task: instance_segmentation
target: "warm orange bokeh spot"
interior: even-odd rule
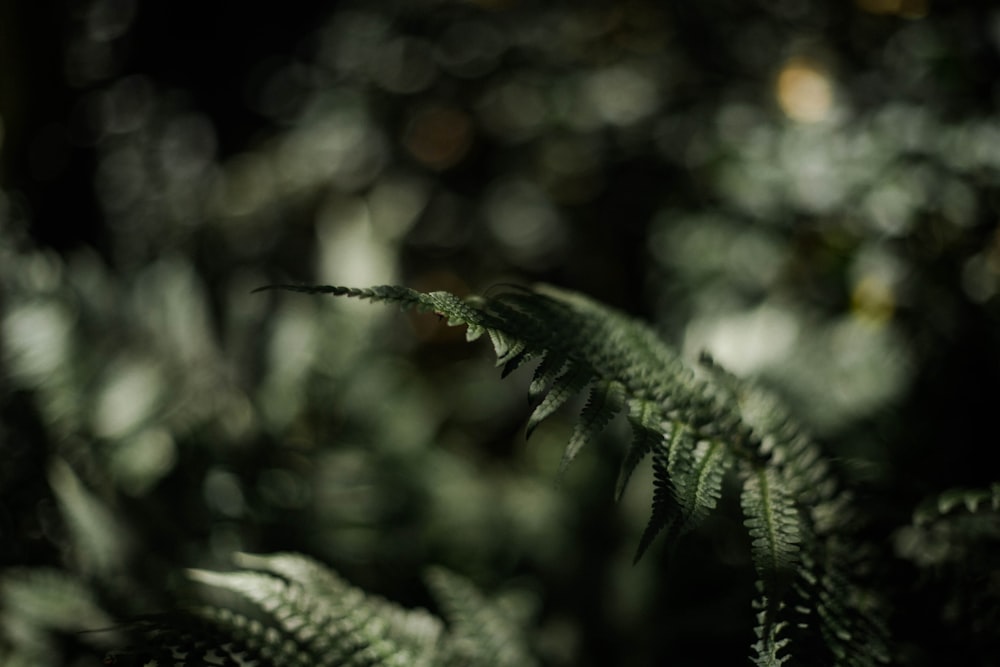
[[[803,59],[793,58],[786,63],[779,74],[776,86],[776,95],[781,109],[788,117],[800,122],[818,122],[826,118],[833,105],[833,86],[826,72],[815,65]]]

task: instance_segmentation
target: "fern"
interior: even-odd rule
[[[650,456],[654,473],[652,512],[638,544],[637,561],[659,533],[671,539],[697,526],[715,509],[727,476],[738,484],[758,582],[753,660],[759,665],[779,665],[793,657],[793,635],[818,635],[837,664],[872,664],[887,659],[880,620],[864,589],[843,574],[853,568],[851,550],[843,545],[844,534],[853,520],[847,495],[840,490],[828,464],[817,447],[771,397],[726,372],[707,358],[693,370],[646,325],[576,294],[545,286],[532,290],[518,289],[464,300],[445,292],[423,293],[394,285],[363,289],[325,286],[276,285],[265,288],[368,299],[436,313],[453,326],[466,325],[468,341],[488,335],[504,376],[528,360],[538,362],[527,392],[536,405],[526,422],[529,436],[539,424],[589,387],[589,398],[567,444],[560,471],[622,410],[634,434],[621,464],[615,496],[620,496],[637,464]]]
[[[564,471],[582,448],[606,427],[611,420],[622,410],[624,403],[624,387],[618,382],[613,380],[595,383],[591,390],[590,396],[581,414],[581,418],[574,429],[560,464],[560,473]]]
[[[752,539],[753,558],[759,574],[764,578],[789,571],[796,565],[800,538],[801,523],[794,506],[771,468],[761,468],[748,475],[741,499],[743,508],[747,518],[745,522]]]
[[[530,667],[536,663],[523,640],[524,628],[529,614],[503,598],[490,601],[467,580],[443,568],[438,567],[428,570],[427,581],[443,609],[445,617],[449,621],[450,633],[443,639],[441,666],[483,664],[498,667]]]
[[[951,489],[927,499],[914,510],[910,524],[897,530],[893,539],[896,553],[915,568],[917,585],[924,597],[941,601],[923,610],[931,616],[927,620],[955,639],[956,644],[973,654],[992,656],[994,662],[1000,648],[995,631],[1000,625],[1000,586],[997,577],[1000,563],[1000,483],[993,483],[990,487],[978,489]]]
[[[913,522],[915,526],[927,526],[936,521],[946,521],[951,518],[982,516],[986,517],[1000,513],[1000,483],[995,483],[988,489],[952,489],[925,501],[914,511]]]
[[[233,572],[189,570],[189,579],[199,586],[198,602],[178,611],[136,619],[130,627],[137,645],[110,653],[104,662],[117,665],[144,664],[154,659],[158,665],[193,665],[248,664],[264,666],[408,667],[462,665],[466,667],[530,666],[534,662],[525,642],[520,620],[501,602],[487,599],[471,582],[440,567],[429,572],[427,580],[443,606],[449,623],[425,610],[405,608],[354,587],[320,563],[300,554],[281,553],[268,555],[236,554],[235,561],[244,568]]]

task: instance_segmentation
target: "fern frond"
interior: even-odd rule
[[[405,650],[417,655],[425,655],[432,652],[442,632],[441,621],[423,609],[407,609],[376,596],[372,596],[349,584],[333,571],[315,560],[293,553],[283,553],[264,555],[238,553],[234,555],[234,562],[246,569],[272,573],[281,577],[309,592],[322,604],[327,600],[336,600],[342,605],[365,605],[375,613],[385,625],[384,636]],[[342,611],[327,605],[327,610],[334,616]]]
[[[104,659],[104,664],[119,667],[146,667],[153,664],[159,667],[205,667],[223,664],[276,667],[284,656],[271,646],[276,644],[274,633],[259,621],[224,608],[214,607],[196,607],[184,613],[161,613],[133,620],[121,628],[129,633],[138,644],[122,647],[108,652]]]
[[[582,391],[595,377],[593,371],[584,365],[572,364],[563,369],[562,373],[555,378],[552,386],[548,389],[540,403],[534,409],[528,419],[526,429],[527,437],[531,435],[540,423],[557,412],[563,405]]]
[[[624,408],[624,387],[616,381],[601,381],[592,386],[590,396],[581,413],[580,419],[577,423],[565,450],[560,466],[560,474],[563,473],[581,449],[606,427],[609,422]]]
[[[896,554],[909,561],[922,572],[917,585],[925,591],[931,591],[940,611],[941,630],[955,637],[952,645],[966,647],[971,655],[998,655],[996,629],[1000,627],[1000,588],[994,583],[1000,567],[1000,483],[995,482],[988,487],[976,489],[952,489],[926,499],[916,507],[910,523],[901,527],[895,532],[893,540]]]
[[[801,526],[795,506],[782,488],[773,469],[763,468],[749,475],[744,485],[741,502],[746,519],[743,524],[748,528],[752,541],[752,555],[759,576],[766,579],[792,569],[798,561]]]
[[[873,598],[854,583],[848,573],[852,560],[852,554],[840,553],[845,547],[841,545],[836,545],[824,555],[824,562],[820,563],[815,560],[812,551],[803,551],[801,574],[805,575],[808,582],[804,597],[816,612],[820,632],[826,646],[838,665],[849,667],[875,667],[889,662],[890,658],[886,639],[888,632]]]
[[[297,292],[308,294],[324,294],[336,296],[344,296],[377,302],[383,301],[396,303],[404,307],[414,307],[433,308],[433,302],[429,295],[406,287],[385,285],[368,288],[353,288],[333,286],[301,285],[291,284],[274,284],[254,289],[253,293],[271,290],[281,290]]]
[[[261,569],[232,572],[188,571],[192,580],[213,588],[228,591],[249,602],[251,611],[262,616],[261,620],[267,629],[260,649],[266,657],[276,657],[278,664],[302,664],[385,665],[429,664],[441,629],[428,620],[426,612],[411,612],[354,588],[314,561],[300,555],[280,554],[273,556],[239,556],[243,564]],[[197,613],[221,629],[236,634],[245,626],[240,616],[229,616],[229,606],[203,606]],[[424,637],[416,637],[407,629],[420,625],[427,631]],[[411,614],[417,618],[412,622],[408,618]],[[225,608],[227,613],[216,613]]]
[[[728,456],[724,444],[718,440],[707,441],[703,440],[696,445],[693,453],[690,480],[686,488],[689,498],[688,504],[691,508],[689,523],[696,524],[705,519],[715,507],[720,496],[724,477],[732,462],[732,458]]]
[[[640,538],[633,563],[637,563],[648,549],[654,539],[665,530],[669,533],[677,532],[682,521],[683,511],[677,500],[677,494],[672,476],[669,470],[670,466],[669,456],[670,446],[664,441],[653,450],[653,465],[654,485],[651,516]]]
[[[528,388],[528,396],[530,401],[537,401],[546,393],[560,375],[564,372],[567,365],[567,359],[554,352],[545,352],[534,373]]]
[[[781,657],[780,652],[789,641],[778,637],[788,623],[784,620],[786,584],[791,578],[799,561],[799,549],[801,540],[800,525],[796,509],[782,488],[776,472],[771,468],[763,468],[749,474],[744,482],[741,503],[746,518],[744,522],[751,536],[751,551],[757,574],[758,597],[754,602],[756,623],[754,631],[758,641],[753,645],[755,664],[769,667],[781,665],[788,656]]]
[[[620,498],[628,479],[636,466],[647,454],[652,454],[654,482],[651,516],[640,538],[634,559],[637,563],[655,538],[664,531],[669,535],[676,535],[686,526],[686,516],[692,516],[688,495],[677,488],[687,483],[683,475],[677,475],[678,469],[691,467],[686,463],[679,462],[689,460],[692,446],[689,431],[681,426],[664,421],[654,422],[658,413],[654,404],[648,401],[631,401],[629,420],[633,433],[633,439],[621,466],[615,495]]]
[[[427,582],[443,609],[444,614],[449,623],[449,631],[439,663],[444,666],[529,667],[537,663],[524,641],[523,624],[527,621],[503,599],[490,601],[467,579],[442,568],[431,568],[426,575]]]
[[[791,659],[791,655],[783,652],[791,640],[782,635],[789,624],[785,621],[774,620],[775,613],[782,610],[773,608],[771,599],[766,595],[762,580],[757,581],[758,596],[753,602],[756,622],[754,632],[757,640],[751,647],[754,653],[751,657],[754,664],[758,667],[779,667],[784,663]]]
[[[675,537],[704,520],[717,505],[727,474],[732,474],[742,486],[741,501],[760,590],[755,606],[758,620],[754,650],[758,664],[779,665],[786,660],[792,633],[805,623],[824,636],[840,662],[848,665],[853,656],[878,652],[879,630],[875,611],[860,601],[861,589],[838,573],[849,570],[850,557],[839,548],[838,536],[848,531],[855,517],[848,508],[849,496],[840,490],[827,459],[773,398],[731,375],[706,358],[695,372],[649,326],[576,294],[545,286],[530,290],[515,290],[463,300],[443,293],[421,294],[404,288],[384,287],[361,290],[340,287],[300,288],[296,291],[352,296],[433,310],[453,325],[467,324],[469,339],[488,333],[505,374],[530,359],[539,362],[527,391],[535,406],[527,421],[527,434],[589,386],[590,395],[566,447],[559,471],[623,409],[633,433],[621,465],[614,495],[619,498],[638,463],[651,455],[654,484],[651,516],[638,542],[637,560],[660,532]],[[817,613],[806,619],[800,611],[812,605]],[[799,614],[803,623],[790,624],[789,613]]]
[[[956,510],[961,510],[970,515],[989,512],[1000,512],[1000,483],[993,483],[989,489],[951,489],[923,502],[914,513],[913,520],[914,525],[925,525],[942,517],[952,514],[957,514]]]
[[[162,667],[206,667],[210,665],[252,665],[256,667],[316,666],[345,667],[518,667],[536,664],[524,638],[525,609],[506,597],[489,599],[467,580],[440,567],[429,573],[428,582],[444,610],[450,626],[446,629],[444,620],[423,609],[410,610],[355,587],[318,562],[295,552],[266,555],[236,554],[235,559],[244,569],[228,572],[189,570],[188,577],[203,589],[198,602],[181,610],[136,619],[127,626],[140,644],[110,653],[106,664],[126,665],[154,663]]]
[[[719,441],[720,424],[725,424],[727,458],[752,455],[750,427],[743,424],[737,411],[727,402],[719,401],[703,383],[699,382],[674,351],[645,325],[575,294],[549,287],[500,293],[490,298],[461,299],[441,292],[422,294],[406,288],[387,286],[364,289],[340,287],[290,287],[295,291],[395,302],[403,306],[433,310],[453,325],[467,324],[477,335],[486,332],[493,343],[498,362],[506,371],[528,359],[540,360],[528,390],[530,399],[538,402],[528,419],[526,430],[528,434],[589,385],[594,385],[589,409],[585,408],[581,424],[573,434],[563,459],[564,465],[572,460],[584,442],[592,438],[625,403],[636,436],[620,476],[619,493],[635,465],[649,452],[663,430],[663,423],[681,422],[694,431],[698,440]],[[597,408],[603,394],[612,400],[602,409]]]
[[[662,430],[659,423],[655,422],[659,414],[655,403],[647,400],[627,399],[628,413],[627,418],[632,431],[633,437],[622,461],[615,490],[615,499],[620,500],[631,476],[637,466],[663,439]]]

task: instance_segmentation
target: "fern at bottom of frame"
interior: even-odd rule
[[[234,560],[244,569],[228,572],[189,570],[189,577],[204,589],[206,601],[181,611],[144,618],[131,624],[139,645],[109,654],[104,663],[118,667],[147,665],[188,667],[219,666],[438,667],[528,667],[537,664],[525,642],[525,615],[502,599],[489,599],[468,580],[441,567],[429,570],[426,582],[443,609],[444,619],[422,609],[408,609],[352,586],[333,571],[309,557],[292,553],[257,555],[239,553]]]

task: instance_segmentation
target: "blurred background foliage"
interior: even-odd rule
[[[556,484],[555,471],[572,415],[524,441],[526,375],[499,382],[486,350],[430,316],[250,289],[281,280],[366,286],[389,282],[467,294],[501,283],[552,282],[590,295],[650,321],[689,356],[708,349],[725,367],[778,389],[854,482],[882,555],[900,662],[939,665],[952,652],[996,648],[997,633],[969,623],[944,582],[918,574],[918,555],[893,551],[892,539],[921,499],[954,485],[983,486],[995,480],[1000,270],[1000,12],[988,3],[917,0],[531,3],[503,0],[260,4],[88,0],[83,2],[0,3],[0,412],[0,656],[5,664],[95,664],[88,630],[166,605],[181,566],[227,567],[231,551],[299,550],[319,557],[360,586],[410,605],[430,604],[419,575],[429,563],[450,566],[489,587],[521,585],[541,599],[535,644],[546,665],[742,663],[748,651],[752,576],[734,510],[675,548],[659,545],[636,567],[630,561],[651,500],[651,474],[636,480],[620,505],[611,502],[619,448],[614,431]],[[997,599],[1000,583],[986,571],[981,584]]]

